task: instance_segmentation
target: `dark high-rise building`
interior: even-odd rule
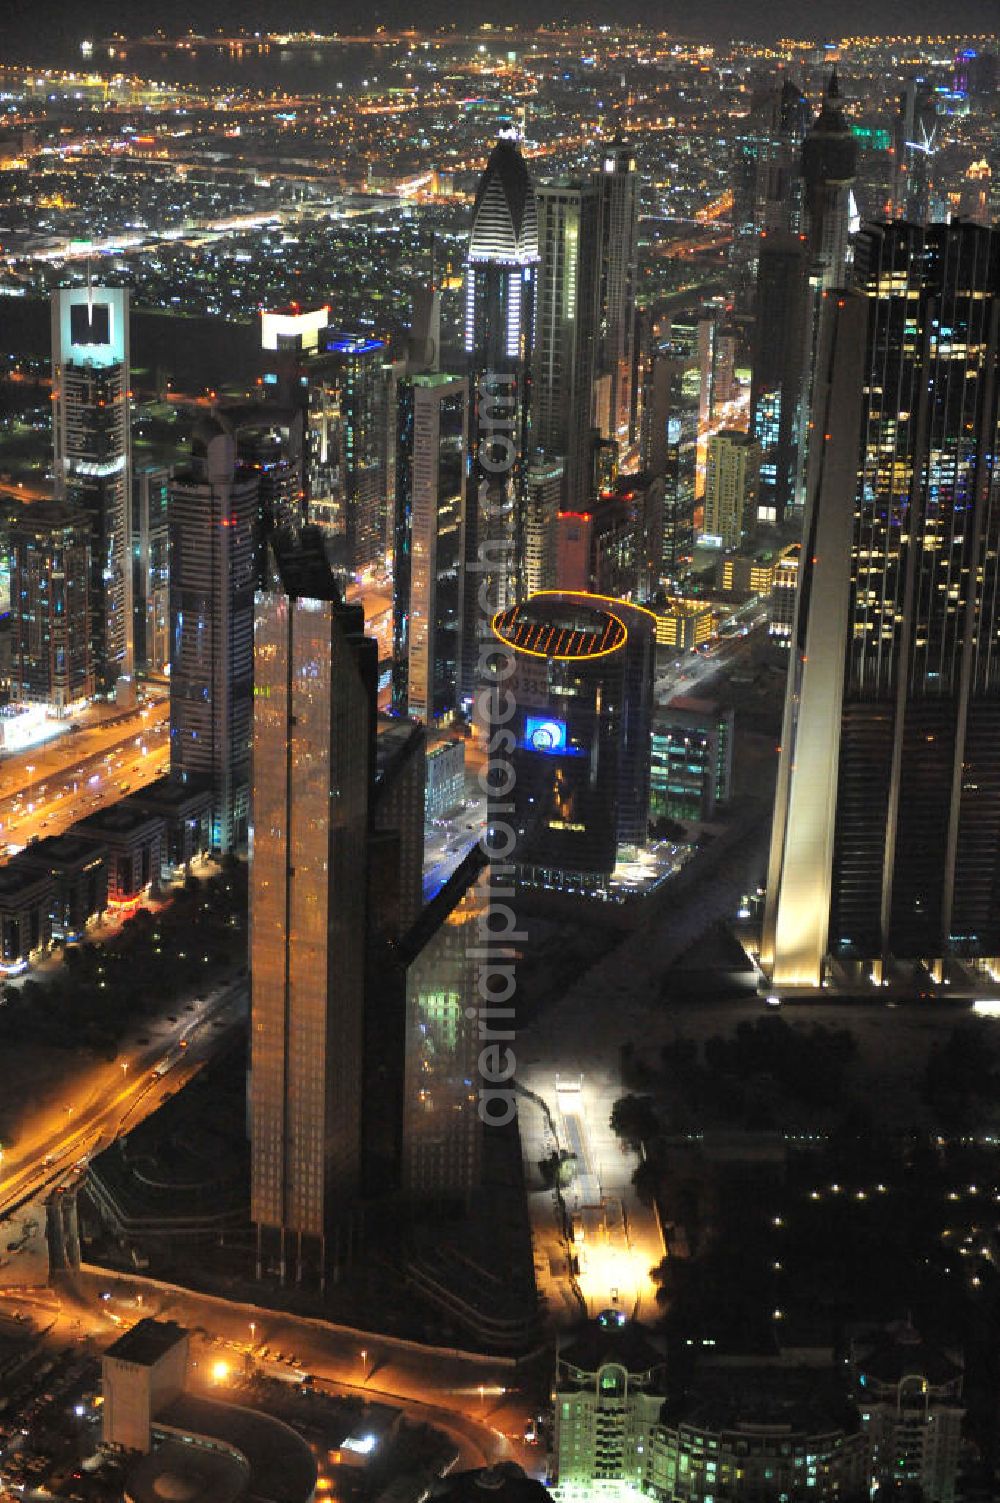
[[[182,782],[212,789],[212,846],[226,853],[245,840],[248,815],[253,678],[253,604],[257,542],[258,476],[238,466],[234,433],[225,421],[216,416],[203,419],[192,436],[190,460],[176,470],[169,486],[171,773]]]
[[[549,457],[563,458],[563,504],[571,508],[585,505],[593,495],[592,414],[601,273],[601,197],[599,180],[577,182],[567,179],[537,186],[536,195],[540,255],[536,302],[532,441]]]
[[[733,191],[731,264],[733,268],[737,309],[747,312],[752,308],[760,235],[766,228],[798,232],[803,209],[802,187],[797,154],[809,124],[805,96],[789,78],[780,85],[760,87],[753,92],[748,113],[737,130],[732,171]]]
[[[686,378],[696,376],[697,368],[693,360],[681,358],[667,351],[657,351],[645,364],[640,451],[640,467],[653,480],[662,479],[662,504],[660,578],[674,579],[691,555],[694,542],[694,509],[698,428],[698,401],[696,396],[685,389]]]
[[[134,664],[137,674],[163,675],[169,663],[170,608],[169,595],[168,470],[158,465],[137,469],[133,474],[132,521],[134,639]]]
[[[251,843],[251,948],[252,1006],[250,1111],[252,1164],[251,1217],[257,1228],[257,1277],[275,1274],[283,1281],[322,1283],[349,1251],[349,1215],[361,1185],[367,935],[367,847],[374,758],[375,644],[364,636],[363,609],[343,604],[317,532],[300,543],[281,535],[274,540],[275,582],[257,595],[254,623],[253,828]]]
[[[600,198],[601,255],[600,260],[598,368],[610,377],[610,428],[612,437],[628,438],[634,425],[636,405],[634,387],[636,290],[638,271],[639,177],[631,148],[619,140],[605,150],[601,165],[594,175]]]
[[[387,494],[388,385],[385,376],[386,342],[363,333],[346,333],[329,326],[329,307],[304,310],[295,306],[262,313],[262,382],[264,391],[284,413],[272,424],[283,440],[279,449],[246,437],[247,461],[263,473],[262,503],[266,508],[272,491],[275,501],[298,513],[300,498],[310,521],[320,524],[335,538],[338,567],[343,574],[353,574],[381,561],[385,552]],[[292,416],[301,411],[301,427]],[[260,419],[250,426],[263,429]]]
[[[52,294],[52,335],[54,472],[56,496],[85,512],[90,528],[90,570],[91,651],[97,693],[112,694],[119,679],[132,674],[131,444],[129,374],[129,292],[125,289],[88,286],[58,290]]]
[[[459,666],[461,661],[460,576],[462,529],[466,502],[469,408],[467,379],[443,374],[420,374],[401,378],[397,388],[392,708],[429,725],[449,718],[457,708]]]
[[[465,343],[470,375],[470,481],[464,542],[463,657],[460,692],[467,697],[474,691],[479,619],[477,599],[480,583],[488,584],[498,605],[513,599],[523,591],[528,470],[533,442],[531,429],[535,294],[539,249],[535,194],[529,173],[515,140],[506,136],[494,146],[477,192],[465,272]],[[478,560],[490,559],[490,569],[481,575],[474,571]]]
[[[938,145],[937,99],[933,85],[926,78],[908,78],[899,97],[893,135],[894,155],[893,216],[924,226],[930,221],[933,165]]]
[[[772,843],[761,961],[776,986],[817,987],[827,974],[885,978],[894,961],[924,962],[934,973],[948,956],[1000,956],[1000,798],[997,793],[996,749],[1000,726],[1000,623],[996,608],[1000,546],[1000,473],[997,451],[1000,393],[996,380],[1000,318],[1000,236],[973,224],[921,227],[898,222],[863,230],[856,247],[856,293],[826,293],[814,402],[807,509]]]
[[[362,334],[328,334],[322,343],[326,354],[336,357],[334,369],[338,378],[340,421],[339,431],[344,564],[355,574],[380,561],[384,556],[386,492],[387,388],[384,371],[386,356],[385,342]]]
[[[807,133],[802,145],[801,166],[805,195],[804,229],[807,235],[810,258],[821,288],[842,286],[849,261],[849,238],[852,214],[852,190],[857,170],[857,142],[843,111],[837,74],[834,70],[827,86],[821,110]]]
[[[779,230],[761,236],[752,338],[751,431],[761,447],[758,513],[761,520],[779,523],[795,501],[797,452],[805,393],[804,373],[809,306],[808,255],[804,237]]]
[[[60,502],[39,502],[23,509],[10,526],[12,643],[11,692],[13,700],[41,703],[60,713],[93,695],[89,601],[90,528],[88,520],[75,508]]]
[[[493,622],[494,637],[512,651],[513,671],[504,678],[503,713],[513,704],[514,714],[503,722],[516,740],[512,756],[514,810],[503,815],[513,825],[517,839],[512,858],[522,883],[579,892],[605,892],[621,853],[644,845],[648,834],[651,706],[656,619],[641,607],[582,592],[543,593],[498,613]]]

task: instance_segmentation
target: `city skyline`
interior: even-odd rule
[[[561,19],[256,6],[111,16],[99,1],[3,51],[0,100],[0,1491],[84,1503],[143,1500],[370,1503],[861,1503],[861,1499],[986,1503],[1000,1491],[1000,1002],[1000,580],[1000,37],[895,21],[894,3],[824,21],[755,4]]]

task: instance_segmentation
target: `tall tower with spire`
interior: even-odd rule
[[[827,86],[821,110],[803,141],[801,163],[805,189],[805,224],[811,257],[822,289],[843,285],[849,258],[849,237],[852,212],[852,189],[857,173],[857,152],[855,139],[844,116],[837,73],[835,67]]]
[[[490,578],[495,609],[513,601],[524,589],[524,532],[531,439],[531,401],[536,279],[540,257],[535,192],[514,132],[504,132],[491,153],[476,195],[465,273],[465,347],[469,362],[471,415],[470,430],[470,484],[464,531],[463,663],[462,691],[470,695],[474,687],[477,600],[482,577]]]

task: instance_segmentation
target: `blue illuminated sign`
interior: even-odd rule
[[[525,721],[524,744],[528,749],[549,754],[567,752],[567,728],[565,722],[547,717],[527,716]]]

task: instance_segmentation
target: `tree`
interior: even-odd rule
[[[659,1135],[660,1123],[651,1097],[628,1094],[615,1102],[612,1108],[610,1123],[612,1131],[635,1151]]]

